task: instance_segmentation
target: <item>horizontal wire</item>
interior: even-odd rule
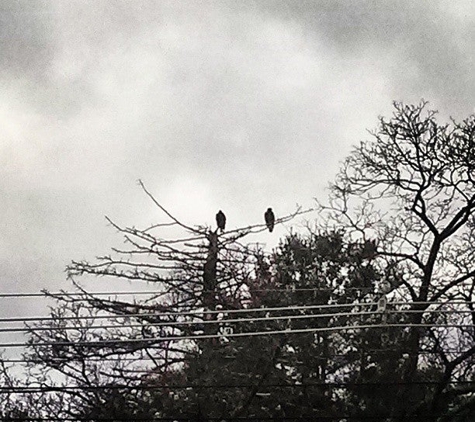
[[[101,329],[120,328],[140,328],[181,326],[222,325],[240,323],[250,323],[264,321],[293,320],[331,318],[347,316],[350,317],[375,316],[382,315],[382,312],[364,311],[362,312],[341,312],[321,314],[267,316],[263,317],[229,319],[190,321],[178,321],[162,322],[142,324],[99,325],[79,326],[51,326],[45,327],[41,326],[37,327],[18,327],[0,328],[0,333],[16,332],[47,331],[64,331]],[[471,310],[450,310],[436,309],[434,310],[387,310],[383,313],[387,315],[426,313],[434,314],[472,314]],[[55,321],[62,320],[59,316]],[[94,320],[94,317],[89,318]]]
[[[25,392],[62,392],[82,390],[83,391],[108,390],[150,390],[179,389],[191,389],[195,388],[204,389],[232,389],[239,388],[243,389],[250,388],[255,388],[255,384],[184,384],[151,385],[148,383],[137,385],[118,384],[100,385],[83,385],[79,386],[75,385],[69,385],[57,386],[53,385],[31,386],[0,386],[0,393]],[[323,382],[292,384],[284,384],[280,383],[272,384],[261,384],[258,389],[273,388],[306,388],[310,387],[323,388],[341,388],[345,389],[357,387],[394,386],[423,385],[440,385],[440,381],[402,381],[374,382]],[[475,381],[448,381],[447,385],[475,385]]]
[[[247,318],[193,321],[175,321],[154,323],[140,324],[101,325],[82,326],[76,327],[72,326],[66,327],[36,327],[32,328],[24,327],[0,328],[0,332],[15,332],[48,331],[67,331],[89,329],[129,328],[169,327],[174,326],[183,326],[220,325],[233,323],[249,323],[261,321],[295,320],[298,319],[315,319],[332,317],[337,316],[356,316],[373,315],[373,312],[348,313],[335,313],[325,314],[303,315],[275,316],[264,317]]]
[[[145,317],[164,317],[187,316],[194,316],[198,317],[206,315],[213,315],[225,313],[227,314],[246,313],[261,312],[284,311],[313,309],[317,310],[319,309],[339,307],[364,306],[374,306],[376,303],[370,303],[358,305],[351,304],[341,305],[321,305],[299,306],[294,306],[267,308],[256,308],[224,310],[208,310],[198,311],[176,312],[168,312],[164,313],[156,312],[136,312],[120,314],[80,316],[44,317],[20,317],[0,318],[0,323],[21,322],[37,322],[50,321],[73,320],[109,319],[116,318]],[[103,312],[113,312],[108,310],[100,310]]]
[[[95,422],[114,422],[118,421],[123,422],[130,422],[130,417],[125,418],[123,419],[119,417],[107,418],[96,417],[70,418],[65,417],[57,418],[48,417],[46,418],[33,418],[22,416],[17,418],[9,416],[7,419],[0,418],[0,421],[14,422],[13,421],[23,422],[27,421],[32,422],[64,421],[91,422],[92,419]],[[247,421],[276,420],[272,417],[239,417],[235,418],[225,417],[216,418],[210,417],[206,417],[206,421],[219,421],[223,422],[230,421]],[[162,421],[173,422],[184,421],[188,422],[193,419],[189,417],[177,417],[169,418],[155,417],[143,418],[134,416],[134,421],[149,422]],[[293,421],[308,421],[308,417],[278,417],[278,420]],[[323,417],[318,417],[319,420],[334,420],[334,418],[346,418],[350,416],[337,415],[339,416]],[[371,420],[380,418],[376,418],[371,417]],[[362,419],[360,416],[358,419]]]
[[[301,329],[273,330],[265,331],[222,334],[209,334],[195,335],[173,336],[162,337],[136,338],[125,340],[119,339],[88,341],[65,341],[32,343],[0,343],[1,348],[31,347],[56,346],[70,346],[109,347],[112,345],[141,343],[155,343],[190,340],[201,340],[216,339],[236,337],[250,337],[271,335],[312,333],[338,331],[358,330],[380,328],[378,329],[389,328],[474,328],[473,324],[424,324],[408,324],[385,323],[381,324],[369,324],[349,326],[321,327],[317,327]]]
[[[83,292],[85,293],[77,292],[47,292],[43,293],[39,292],[37,293],[33,292],[29,293],[0,293],[0,298],[29,298],[44,297],[48,298],[61,297],[101,296],[116,296],[139,295],[163,295],[168,294],[171,292],[155,291],[131,291],[129,292],[125,291],[109,292],[101,291],[99,292]],[[339,286],[334,288],[307,288],[285,289],[257,289],[251,288],[247,291],[245,290],[241,291],[243,293],[258,292],[287,292],[289,293],[303,291],[307,292],[310,291],[332,291],[343,288]],[[345,287],[344,290],[373,290],[373,288],[367,288]],[[200,293],[216,293],[216,290],[203,290],[199,290]],[[229,289],[240,291],[241,288],[236,289],[230,288],[223,288],[223,292]]]
[[[141,356],[129,357],[124,356],[116,357],[91,357],[85,356],[84,359],[89,362],[123,362],[150,361],[154,361],[158,359],[163,359],[160,357]],[[352,353],[359,353],[362,351],[374,354],[386,354],[389,352],[394,352],[395,350],[393,347],[389,348],[369,348],[350,350],[344,353],[327,353],[324,357],[346,357]],[[27,358],[10,358],[4,359],[0,358],[0,362],[7,363],[45,363],[44,360],[37,358],[25,359]],[[470,351],[470,349],[463,350],[451,348],[453,349],[443,349],[442,352],[446,354],[464,354]],[[418,355],[438,355],[441,351],[423,349],[418,351]],[[409,350],[399,348],[397,351],[401,353],[409,352]]]
[[[56,292],[36,292],[0,293],[0,298],[8,298],[47,297],[70,297],[93,296],[111,296],[144,295],[163,295],[168,294],[171,292],[157,291],[115,291],[109,292],[105,291],[93,292],[66,292],[62,291]],[[240,288],[234,290],[244,293],[257,292],[285,292],[289,293],[296,292],[308,292],[312,291],[319,292],[332,292],[339,289],[354,291],[375,291],[374,287],[346,287],[340,286],[330,287],[308,288],[267,288],[257,289],[247,286],[248,291]],[[199,290],[200,293],[216,293],[216,290],[203,290]],[[470,283],[462,283],[458,286],[473,285]],[[223,291],[234,288],[232,286],[223,288]],[[444,286],[440,286],[442,289]]]
[[[5,419],[0,418],[0,421],[6,421],[11,422],[15,421],[22,422],[28,421],[33,422],[64,421],[91,422],[92,419],[95,422],[113,422],[117,421],[124,422],[130,422],[130,417],[123,419],[119,417],[105,418],[94,416],[95,417],[72,418],[66,417],[56,418],[52,417],[42,418],[31,418],[23,416],[18,418],[11,416]],[[207,417],[203,420],[210,421],[218,421],[222,422],[233,421],[273,421],[277,420],[294,421],[309,421],[308,416],[300,417],[287,417],[283,416],[271,417],[256,417]],[[337,414],[330,416],[311,415],[313,419],[321,421],[326,420],[332,421],[344,419],[355,418],[359,420],[371,420],[382,421],[392,416],[389,414],[375,416],[353,415],[342,414],[340,415]],[[184,421],[189,422],[194,417],[158,417],[154,416],[149,418],[142,418],[133,416],[133,421],[150,422],[175,422]],[[404,421],[412,420],[421,421],[420,416],[404,416]]]
[[[122,362],[124,363],[129,362],[148,361],[153,362],[164,358],[159,357],[140,356],[136,357],[127,357],[123,356],[114,358],[115,357],[106,357],[102,358],[85,356],[83,360],[90,363],[97,362],[101,363],[114,362]],[[366,349],[351,350],[345,353],[329,353],[325,355],[325,358],[334,358],[347,357],[351,354],[365,352],[365,353],[385,355],[396,350],[394,348],[380,349],[368,348]],[[24,364],[28,363],[39,364],[45,363],[46,361],[38,358],[36,359],[4,359],[0,358],[0,362],[5,363],[15,363]],[[446,354],[465,354],[471,350],[444,349],[442,352]],[[437,355],[441,353],[441,351],[429,350],[420,350],[417,354],[422,356],[426,355],[430,356],[433,355]],[[402,349],[398,349],[398,353],[406,353],[410,350]]]
[[[204,315],[245,313],[302,310],[312,309],[316,310],[334,308],[362,307],[377,306],[377,302],[354,302],[356,303],[336,304],[306,305],[275,307],[250,308],[196,311],[155,313],[130,313],[115,315],[76,316],[56,317],[22,317],[0,318],[0,323],[19,322],[31,322],[69,320],[124,318],[133,317],[163,317],[186,316],[199,316]],[[415,305],[442,306],[446,306],[475,304],[475,302],[469,301],[435,302],[424,301],[418,302],[389,302],[390,305],[414,306]],[[113,312],[109,310],[101,309],[102,312]],[[423,309],[425,314],[431,310]],[[411,310],[416,312],[419,310]]]

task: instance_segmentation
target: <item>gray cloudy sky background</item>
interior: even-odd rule
[[[281,215],[293,211],[296,203],[313,206],[313,196],[325,200],[326,188],[353,144],[370,137],[366,130],[375,128],[378,116],[392,113],[391,101],[417,102],[424,97],[442,117],[465,118],[474,111],[475,5],[470,0],[418,1],[323,1],[248,1],[36,0],[0,0],[0,280],[3,292],[69,289],[63,270],[71,259],[92,258],[123,240],[103,220],[106,213],[120,224],[145,225],[159,221],[160,214],[135,183],[139,177],[167,208],[189,224],[213,224],[217,209],[225,210],[230,227],[259,222],[268,205]],[[282,228],[262,239],[272,248],[286,229]],[[97,280],[97,290],[105,290],[105,280]]]

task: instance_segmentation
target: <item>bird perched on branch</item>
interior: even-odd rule
[[[265,222],[270,232],[272,232],[274,228],[275,222],[275,216],[272,210],[272,208],[268,208],[264,215],[265,219]]]
[[[220,210],[219,211],[216,215],[216,220],[218,228],[219,229],[220,229],[222,233],[225,229],[226,221],[226,217],[224,213]]]

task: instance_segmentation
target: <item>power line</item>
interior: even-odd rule
[[[117,292],[92,292],[80,293],[58,292],[41,292],[35,293],[31,292],[27,293],[0,293],[0,298],[33,298],[42,297],[46,298],[67,297],[97,296],[108,296],[147,295],[153,295],[153,296],[169,294],[169,292],[163,292],[153,291],[149,292],[145,291],[133,291],[129,292],[125,291],[121,291]]]
[[[317,310],[337,308],[345,308],[354,307],[356,308],[377,306],[377,302],[354,302],[356,303],[307,305],[272,307],[250,308],[233,309],[189,311],[173,312],[135,312],[119,314],[104,315],[49,317],[22,317],[0,318],[0,323],[13,322],[32,322],[49,321],[68,320],[124,318],[131,317],[163,317],[186,316],[198,316],[202,315],[227,314],[282,311],[305,310]],[[389,305],[394,306],[400,305],[405,306],[423,305],[432,306],[462,305],[475,304],[475,301],[430,302],[429,301],[411,302],[404,302],[398,301],[396,302],[389,302]],[[427,308],[422,310],[414,309],[408,309],[407,312],[418,312],[429,313],[431,310]],[[100,309],[103,312],[112,312],[112,310]],[[134,305],[124,304],[124,306],[136,306]],[[165,305],[156,305],[159,306],[167,306]]]
[[[0,298],[30,298],[43,297],[47,298],[64,297],[79,297],[90,296],[94,297],[101,296],[125,296],[132,295],[136,296],[143,295],[150,295],[154,296],[170,294],[170,292],[156,291],[116,291],[108,292],[104,291],[94,292],[61,292],[46,292],[4,293],[0,293]],[[242,293],[259,292],[285,292],[289,293],[296,292],[322,291],[323,292],[334,291],[339,289],[364,291],[365,290],[373,290],[373,288],[368,288],[346,287],[339,286],[332,288],[306,288],[284,289],[256,289],[249,286],[247,291],[243,290]],[[199,293],[217,293],[213,290],[199,289]],[[233,289],[238,291],[242,290],[239,286],[236,290],[232,286],[223,288],[223,292],[229,289]],[[88,300],[86,297],[84,300]]]
[[[6,293],[0,293],[0,298],[32,298],[41,297],[50,298],[59,297],[106,296],[151,295],[153,296],[171,294],[167,291],[142,291],[120,291],[76,292],[67,292],[63,291],[55,292],[50,292],[46,291],[42,292],[28,292]],[[257,289],[250,286],[244,286],[247,288],[242,290],[242,286],[238,287],[237,289],[232,286],[223,288],[223,290],[232,289],[243,293],[260,292],[280,292],[284,293],[301,292],[332,292],[341,289],[347,291],[374,291],[374,287],[360,287],[342,286],[328,287],[306,288],[267,288]],[[210,290],[200,289],[198,293],[216,293],[216,290]],[[456,286],[464,285],[471,286],[471,283],[462,283]],[[442,288],[445,286],[438,286]]]
[[[66,341],[31,343],[0,343],[0,348],[33,347],[53,346],[86,347],[105,347],[116,346],[122,344],[159,343],[164,342],[195,340],[203,340],[229,338],[236,337],[249,337],[273,335],[282,335],[326,332],[370,329],[405,328],[474,328],[473,324],[445,324],[441,325],[429,324],[415,324],[409,323],[405,324],[389,323],[381,324],[367,324],[348,326],[318,327],[299,329],[276,330],[220,334],[207,334],[140,338],[134,338],[125,340],[119,339],[88,341]]]
[[[26,416],[22,416],[17,418],[13,416],[6,418],[0,418],[0,421],[6,421],[10,422],[14,421],[23,422],[27,421],[34,422],[64,421],[91,422],[91,421],[112,422],[118,421],[125,422],[131,422],[130,416],[126,418],[116,417],[100,417],[96,416],[86,417],[59,417],[61,418],[49,417],[46,418],[38,417],[31,418]],[[201,420],[210,421],[218,421],[222,422],[233,421],[273,421],[277,420],[282,421],[309,421],[309,416],[295,417],[276,416],[272,417],[267,416],[261,417],[250,416],[244,417],[210,417],[206,416]],[[359,420],[372,420],[381,421],[392,416],[389,414],[374,416],[339,414],[335,414],[331,416],[323,416],[313,413],[311,419],[317,421],[322,421],[327,420],[332,421],[351,418],[352,419],[356,418]],[[159,417],[155,416],[146,418],[138,417],[134,415],[132,421],[151,422],[175,422],[184,421],[189,422],[193,420],[193,416],[185,417]],[[405,421],[410,420],[432,422],[435,419],[421,419],[421,416],[404,416]]]
[[[334,304],[312,305],[287,306],[279,307],[244,308],[240,309],[218,310],[187,311],[177,312],[166,312],[162,313],[158,312],[148,313],[143,312],[133,313],[134,312],[114,315],[77,316],[57,317],[24,317],[0,318],[0,323],[5,322],[43,321],[54,320],[66,320],[89,319],[94,318],[101,319],[114,317],[119,318],[133,317],[137,316],[142,317],[148,317],[152,316],[159,317],[190,316],[209,315],[225,313],[229,314],[242,313],[263,312],[267,312],[285,310],[296,310],[338,308],[356,306],[374,306],[376,303],[362,303],[360,304]],[[104,312],[111,312],[110,310],[100,309]],[[125,306],[135,306],[131,305],[125,304]],[[166,305],[157,305],[161,307]]]
[[[152,322],[145,324],[125,324],[115,325],[109,324],[103,325],[73,326],[41,326],[32,328],[30,327],[18,327],[0,328],[0,333],[17,332],[46,331],[65,331],[82,330],[86,328],[90,330],[95,329],[128,328],[170,327],[175,326],[182,326],[223,325],[230,324],[249,323],[265,321],[267,322],[283,320],[293,320],[316,319],[342,317],[346,316],[356,318],[364,316],[377,316],[382,314],[371,311],[364,311],[362,312],[341,312],[321,314],[291,315],[285,315],[245,318],[210,320],[188,321]],[[410,314],[419,313],[442,314],[472,314],[471,310],[450,310],[436,309],[434,310],[387,310],[385,315]],[[55,321],[62,321],[61,317],[55,317]],[[94,319],[94,317],[82,317],[85,319]],[[110,319],[114,318],[111,315]],[[74,320],[78,319],[75,316]],[[226,313],[226,311],[220,313]]]
[[[194,384],[190,383],[186,384],[182,384],[150,385],[151,380],[139,385],[118,384],[98,385],[69,385],[57,386],[53,385],[29,386],[0,386],[0,394],[4,393],[27,392],[31,393],[50,392],[87,391],[108,390],[142,390],[191,389],[195,388],[202,389],[241,389],[254,388],[256,384]],[[410,385],[419,386],[440,385],[440,381],[409,381],[367,382],[323,382],[286,384],[280,383],[270,383],[259,385],[259,389],[263,390],[267,388],[307,388],[311,387],[327,389],[331,388],[340,389],[346,389],[356,387],[372,387],[393,386],[397,387]],[[448,381],[448,385],[475,385],[475,381]]]
[[[104,357],[93,357],[83,356],[84,360],[91,363],[96,362],[104,363],[109,362],[129,362],[148,361],[152,362],[163,358],[159,357],[154,358],[147,356],[141,355],[136,357],[125,357],[127,356],[115,357],[110,356]],[[395,352],[395,348],[381,348],[377,349],[369,347],[367,348],[354,349],[344,353],[326,353],[325,358],[332,358],[347,357],[357,353],[363,352],[373,354],[387,354],[390,352]],[[26,359],[12,358],[1,359],[0,357],[0,362],[5,363],[17,363],[21,364],[28,363],[38,364],[45,363],[45,361],[39,358]],[[441,350],[446,354],[465,354],[470,350],[448,349]],[[441,351],[431,350],[420,350],[416,353],[419,355],[438,355]],[[396,351],[401,354],[409,352],[409,350],[400,348]]]
[[[33,297],[44,297],[48,298],[55,297],[83,297],[92,296],[92,297],[103,296],[153,295],[153,296],[170,294],[170,291],[142,291],[117,291],[79,292],[67,292],[63,291],[55,292],[50,292],[46,291],[42,292],[29,292],[7,293],[0,293],[0,298],[7,298],[18,297],[22,298]],[[341,286],[329,287],[307,288],[264,288],[258,289],[248,286],[243,289],[243,286],[227,286],[222,288],[222,291],[230,290],[241,291],[242,293],[261,292],[281,292],[285,293],[300,292],[332,292],[341,289],[347,291],[365,291],[374,290],[374,287],[361,287]],[[199,289],[198,293],[216,293],[216,290]]]

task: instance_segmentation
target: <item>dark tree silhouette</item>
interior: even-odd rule
[[[411,318],[407,335],[409,350],[401,368],[400,382],[407,387],[398,391],[398,401],[408,404],[404,410],[395,405],[392,416],[400,419],[425,409],[427,413],[437,414],[456,397],[473,406],[474,384],[469,385],[465,388],[456,388],[453,383],[474,380],[475,332],[467,327],[475,321],[475,314],[473,305],[475,285],[475,164],[475,117],[471,116],[460,123],[440,124],[436,122],[436,111],[428,110],[426,102],[415,105],[394,103],[395,111],[391,119],[381,118],[373,140],[360,143],[346,160],[333,186],[329,205],[322,207],[322,212],[327,211],[327,224],[342,227],[355,239],[360,238],[365,246],[369,239],[378,239],[378,247],[370,254],[387,270],[390,289],[388,298],[407,301]],[[440,364],[444,371],[431,374],[431,381],[438,386],[419,404],[410,401],[417,396],[416,387],[409,384],[417,378],[421,368]],[[404,270],[404,277],[398,280],[397,286],[391,279],[391,267],[394,263]],[[422,350],[437,351],[436,361],[429,361]],[[426,328],[417,327],[423,324]]]
[[[51,403],[59,417],[98,420],[106,416],[118,421],[121,417],[137,420],[165,413],[163,404],[181,389],[160,390],[156,388],[165,383],[185,382],[197,384],[189,398],[189,417],[203,414],[210,418],[222,411],[198,385],[211,383],[222,368],[218,360],[238,352],[222,344],[230,328],[222,320],[222,315],[229,311],[246,308],[251,300],[249,290],[253,281],[252,272],[260,255],[259,248],[245,246],[241,240],[267,230],[266,224],[258,224],[220,233],[208,227],[192,227],[178,220],[155,199],[141,183],[144,191],[169,220],[146,228],[121,227],[108,218],[109,223],[124,236],[126,247],[114,249],[111,255],[97,257],[96,262],[74,261],[66,269],[77,291],[75,296],[64,293],[50,295],[58,300],[58,306],[52,310],[50,319],[29,326],[30,339],[26,359],[34,363],[29,374],[31,383],[50,386],[27,394],[36,402]],[[100,297],[85,291],[77,281],[78,276],[125,280],[155,286],[152,293],[138,297]],[[246,389],[239,393],[230,391],[235,397],[225,408],[229,414],[246,414],[254,393],[249,394]],[[251,386],[265,375],[267,366],[258,360],[248,364],[240,363],[248,372],[242,380]],[[255,343],[266,357],[272,348],[278,355],[279,346],[272,337]],[[282,219],[288,221],[305,212],[298,210]],[[188,407],[185,403],[169,408],[174,411]],[[57,379],[64,380],[69,388],[62,388]]]

